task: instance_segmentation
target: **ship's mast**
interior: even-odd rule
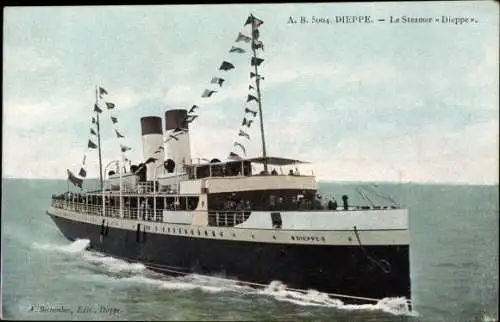
[[[102,167],[101,148],[100,139],[100,127],[99,114],[100,114],[97,110],[96,112],[97,134],[98,142],[98,146],[99,166],[99,170],[100,184],[100,188],[102,192],[103,190],[103,186]],[[97,106],[98,102],[98,88],[96,85],[96,99],[95,103]]]
[[[257,93],[260,123],[260,127],[262,144],[262,150],[264,170],[267,174],[268,168],[267,155],[266,150],[263,118],[262,107],[262,101],[260,87],[260,76],[258,72],[258,67],[256,62],[254,65],[256,77],[256,87]],[[254,43],[258,41],[255,37],[255,30],[258,28],[252,19],[252,40],[251,45],[252,43],[253,59],[257,61],[256,47],[255,49]]]

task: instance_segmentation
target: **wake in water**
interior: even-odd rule
[[[80,256],[84,261],[104,270],[98,273],[104,273],[110,277],[109,282],[118,282],[122,285],[139,284],[144,284],[168,290],[189,291],[197,289],[208,293],[229,292],[236,292],[242,295],[261,295],[270,296],[279,301],[284,301],[304,306],[311,306],[328,307],[351,311],[360,310],[373,311],[377,310],[397,315],[404,315],[417,316],[416,312],[410,310],[407,299],[403,298],[385,298],[373,304],[362,304],[358,305],[344,304],[342,300],[333,298],[327,294],[314,290],[304,290],[290,289],[284,284],[279,281],[274,281],[263,288],[261,284],[248,283],[221,277],[192,274],[176,277],[165,275],[148,270],[145,265],[138,263],[131,263],[88,250],[90,240],[77,240],[68,245],[33,244],[33,248],[47,251],[51,251]],[[124,277],[122,273],[128,273]]]

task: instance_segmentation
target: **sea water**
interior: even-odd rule
[[[2,179],[2,315],[3,319],[52,320],[259,320],[350,321],[498,321],[498,299],[499,201],[498,186],[474,186],[406,184],[340,183],[319,182],[319,190],[325,202],[333,196],[340,202],[342,194],[348,194],[350,204],[373,203],[377,205],[388,205],[387,195],[409,210],[411,272],[413,312],[405,308],[405,299],[389,298],[375,303],[360,305],[349,305],[313,290],[302,292],[287,289],[280,281],[272,281],[266,287],[254,288],[240,283],[219,278],[194,275],[170,277],[151,272],[142,264],[132,264],[88,250],[88,240],[67,241],[45,212],[52,194],[66,191],[66,181],[38,180]],[[371,195],[367,193],[368,200],[357,192],[359,188],[380,193]]]

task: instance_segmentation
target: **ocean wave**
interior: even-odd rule
[[[219,276],[211,276],[195,274],[188,274],[181,276],[173,277],[161,274],[156,274],[148,270],[146,265],[139,263],[132,263],[95,252],[86,250],[91,242],[85,239],[75,241],[68,245],[59,245],[34,243],[33,248],[72,254],[80,254],[83,260],[99,267],[112,274],[106,281],[117,282],[121,285],[144,284],[166,290],[187,291],[199,290],[206,293],[236,292],[243,295],[261,295],[270,296],[279,301],[284,301],[303,306],[311,306],[328,307],[346,310],[382,311],[397,315],[404,315],[419,316],[416,312],[410,310],[407,299],[403,297],[391,298],[384,298],[373,304],[345,304],[342,300],[316,290],[302,290],[290,289],[280,281],[273,281],[267,285],[248,283],[234,279],[230,279]],[[117,273],[128,273],[127,276],[116,276]]]
[[[73,242],[69,244],[63,245],[51,244],[41,243],[35,242],[32,244],[33,248],[42,250],[53,251],[72,254],[82,253],[84,251],[88,248],[90,244],[90,240],[86,239],[78,239]]]

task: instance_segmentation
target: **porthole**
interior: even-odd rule
[[[273,236],[273,239],[276,240],[276,236]]]
[[[235,233],[231,234],[234,236],[232,237],[236,237]]]
[[[293,236],[290,238],[293,240],[295,240],[295,237]]]
[[[325,240],[325,237],[322,236],[321,239],[324,243]]]

